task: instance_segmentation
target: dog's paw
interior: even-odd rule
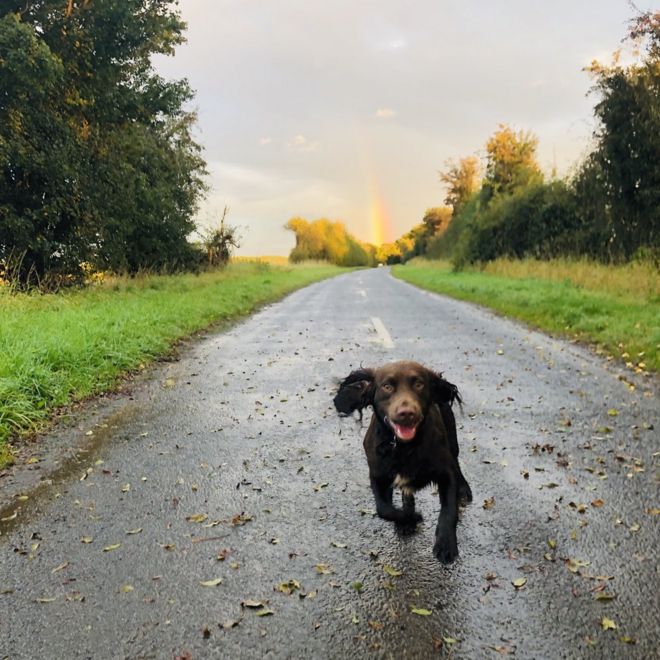
[[[437,539],[434,546],[433,551],[434,555],[441,563],[446,564],[452,563],[458,555],[458,547],[455,539],[448,538],[443,536],[443,537]]]
[[[471,489],[467,482],[464,482],[458,485],[458,497],[459,501],[463,504],[471,503],[473,501],[473,497]]]
[[[413,512],[411,513],[407,513],[397,521],[397,528],[400,533],[404,535],[409,535],[415,533],[417,530],[417,525],[422,522],[423,516],[417,512]]]

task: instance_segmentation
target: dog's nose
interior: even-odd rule
[[[401,422],[414,422],[416,415],[415,410],[410,406],[406,405],[402,405],[399,409],[397,413],[397,419]]]

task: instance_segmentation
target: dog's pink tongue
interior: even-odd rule
[[[394,423],[393,424],[394,429],[398,438],[404,441],[412,440],[415,436],[416,432],[416,426],[404,426]]]

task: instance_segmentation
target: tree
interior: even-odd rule
[[[447,191],[444,202],[453,209],[454,216],[458,215],[469,199],[479,190],[480,182],[481,167],[477,156],[469,156],[460,159],[458,163],[450,159],[446,163],[447,170],[439,173],[440,180],[446,185]]]
[[[642,60],[627,67],[621,66],[617,57],[611,66],[604,66],[594,61],[589,69],[595,78],[595,90],[602,97],[595,107],[595,113],[599,123],[595,135],[597,145],[592,157],[603,175],[602,200],[603,220],[607,220],[608,252],[611,257],[629,259],[641,247],[659,248],[660,238],[660,12],[639,14],[632,22],[629,35],[645,53]]]
[[[55,272],[74,278],[81,273],[83,260],[104,268],[134,272],[142,268],[183,268],[193,256],[187,237],[195,226],[192,219],[204,190],[205,165],[191,132],[195,117],[184,109],[193,94],[186,80],[167,82],[154,72],[150,59],[155,53],[168,54],[182,41],[185,25],[170,0],[23,0],[5,3],[0,20],[0,152],[0,260],[17,251],[24,253],[23,277],[35,270],[40,276]],[[33,60],[20,51],[27,46],[36,56],[37,66],[28,66]],[[5,83],[23,88],[23,94],[8,93]]]
[[[519,188],[543,181],[542,173],[536,159],[538,140],[531,132],[515,131],[507,125],[501,124],[498,129],[489,139],[486,145],[487,163],[481,193],[483,201],[487,204],[492,199],[497,196],[510,194]]]
[[[234,248],[240,247],[238,232],[238,228],[227,223],[226,219],[228,212],[228,207],[225,205],[218,228],[209,228],[202,237],[202,244],[206,253],[207,265],[212,268],[224,267],[229,262]]]
[[[290,261],[297,262],[311,259],[328,261],[337,265],[346,266],[362,266],[373,265],[374,251],[371,246],[366,246],[346,231],[344,224],[340,222],[333,222],[323,218],[310,222],[302,218],[297,217],[291,219],[286,223],[285,228],[294,232],[296,239],[296,244],[289,256]]]
[[[81,137],[67,118],[68,103],[60,95],[66,74],[62,60],[38,37],[30,26],[23,24],[15,13],[0,17],[0,260],[13,274],[18,284],[43,283],[47,272],[51,274],[50,285],[54,287],[63,276],[76,273],[80,263],[89,256],[88,246],[79,237],[80,224],[76,217],[85,205],[75,165],[81,158],[82,150]]]

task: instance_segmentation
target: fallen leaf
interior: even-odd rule
[[[89,536],[84,536],[81,538],[81,542],[85,544],[89,544],[93,542],[93,538]]]
[[[502,655],[509,655],[515,653],[515,647],[511,647],[500,645],[490,645],[486,648],[489,648],[494,651]]]
[[[37,603],[43,603],[41,604],[54,602],[57,599],[54,597],[40,597],[42,598],[37,598],[35,599]]]
[[[608,592],[601,591],[595,594],[595,600],[602,601],[608,601],[612,600],[616,598],[616,595]]]
[[[520,589],[525,586],[527,582],[527,578],[523,577],[521,577],[512,581],[512,585],[517,589]]]
[[[241,526],[249,522],[254,520],[253,515],[242,513],[234,515],[231,520],[231,526]]]
[[[200,514],[193,514],[189,516],[186,517],[186,520],[190,522],[201,523],[206,521],[208,517],[208,515],[199,513]]]
[[[120,586],[119,592],[124,593],[128,593],[134,591],[134,589],[133,585],[127,584]]]
[[[629,644],[636,644],[637,640],[636,639],[626,635],[619,637],[619,640],[624,643]]]
[[[613,620],[606,617],[603,617],[600,622],[600,624],[603,630],[614,630],[619,629],[617,625]]]
[[[591,562],[589,561],[569,558],[565,562],[569,571],[573,573],[579,573],[580,568],[584,567],[589,566]]]
[[[334,571],[330,565],[320,563],[315,566],[317,573],[322,574],[330,574],[334,572]]]
[[[483,509],[490,509],[494,507],[495,501],[495,496],[492,496],[492,497],[485,500],[484,501],[483,505]]]
[[[67,561],[66,561],[55,567],[57,568],[52,569],[51,573],[53,574],[62,570],[68,566],[69,566],[69,562]]]
[[[248,599],[241,602],[241,607],[254,609],[255,608],[260,608],[265,606],[266,601],[261,601]]]
[[[103,552],[109,552],[117,549],[121,547],[121,543],[115,543],[117,544],[112,544],[107,546],[103,548]]]
[[[126,532],[127,535],[135,535],[141,533],[143,530],[143,528],[138,528],[134,529],[128,530]]]
[[[288,582],[282,582],[277,588],[277,590],[287,595],[289,595],[295,591],[300,589],[300,582],[291,578]]]
[[[260,617],[269,616],[274,614],[273,610],[267,608],[263,608],[255,612],[256,616]]]
[[[603,506],[605,501],[599,498],[592,501],[591,504],[592,507],[599,508]]]
[[[228,630],[233,628],[239,625],[241,621],[241,619],[237,619],[235,620],[230,620],[225,622],[221,624],[219,624],[223,629]]]
[[[347,548],[347,544],[336,541],[332,541],[331,544],[334,547],[342,549]]]
[[[326,488],[329,484],[328,482],[324,482],[314,486],[314,490],[315,492],[319,492],[322,490],[320,489]]]
[[[129,492],[130,490],[130,483],[126,483],[121,487],[121,491],[124,492]]]
[[[404,573],[403,572],[389,565],[386,564],[382,566],[385,573],[392,577],[396,577],[400,576]]]
[[[609,416],[614,417],[618,416],[619,413],[617,409],[613,408],[607,410],[608,417]]]
[[[427,609],[421,608],[411,608],[411,613],[422,616],[430,616],[432,613],[432,611]]]
[[[209,580],[200,582],[200,585],[206,587],[215,587],[221,584],[222,582],[222,578],[217,578]]]

